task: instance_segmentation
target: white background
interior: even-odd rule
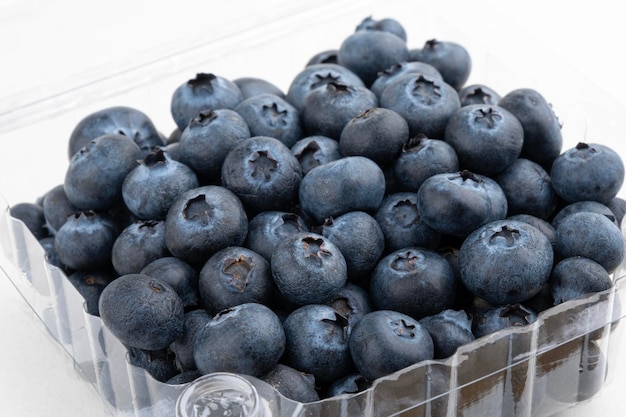
[[[83,2],[76,0],[0,0],[0,103],[5,111],[10,104],[43,97],[86,81],[90,82],[104,74],[150,59],[170,47],[182,47],[195,35],[208,39],[221,37],[225,28],[244,27],[279,16],[290,2],[268,1],[261,2],[232,0],[225,2],[179,0],[175,2],[129,1]],[[585,2],[533,0],[510,2],[398,1],[390,0],[382,7],[365,8],[344,18],[345,30],[338,29],[337,33],[349,33],[360,18],[373,14],[375,18],[394,17],[407,26],[410,46],[418,47],[439,33],[422,33],[419,28],[431,26],[427,22],[430,3],[437,3],[439,12],[448,13],[458,25],[458,33],[471,32],[493,48],[489,50],[516,77],[528,75],[531,83],[541,76],[555,81],[545,88],[555,98],[581,86],[568,84],[558,75],[564,68],[579,75],[598,90],[610,95],[608,114],[615,111],[611,135],[592,139],[609,143],[626,156],[621,123],[626,117],[620,106],[626,105],[623,50],[626,31],[619,2],[604,0]],[[40,416],[84,416],[97,417],[106,415],[97,394],[78,377],[69,358],[50,337],[24,301],[7,280],[0,279],[0,332],[3,342],[0,348],[0,415],[21,417]],[[65,162],[57,157],[65,154],[65,139],[70,132],[47,132],[40,137],[24,139],[18,130],[14,135],[4,135],[0,157],[0,192],[11,204],[33,200],[61,180]],[[621,370],[623,378],[615,380],[591,401],[566,412],[561,416],[623,416],[623,393],[626,388],[626,369]],[[258,62],[262,74],[285,90],[294,71],[278,66],[270,72]],[[296,59],[336,46],[326,42],[316,43],[314,39],[305,45],[291,45],[302,49]],[[332,14],[331,2],[302,1],[288,7],[326,7]],[[235,75],[259,75],[256,65],[249,63]],[[564,120],[566,126],[587,126],[587,120]],[[546,65],[546,54],[556,57],[563,66]],[[569,144],[587,137],[586,129],[579,137],[566,138]],[[267,60],[279,60],[271,55],[272,45],[265,45]],[[169,121],[160,121],[163,131],[168,132],[172,125]],[[487,57],[480,52],[475,61]],[[312,19],[310,25],[321,23]]]

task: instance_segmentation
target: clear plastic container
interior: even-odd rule
[[[154,417],[174,417],[177,403],[191,384],[169,385],[156,381],[144,370],[128,364],[126,348],[104,327],[101,320],[85,312],[82,298],[60,270],[46,263],[42,248],[21,222],[10,217],[9,204],[33,200],[61,182],[67,165],[67,137],[76,123],[87,114],[114,105],[127,105],[144,111],[166,135],[175,127],[168,110],[173,89],[199,72],[210,72],[230,78],[253,76],[267,79],[286,90],[290,81],[312,55],[326,49],[336,48],[365,16],[394,17],[406,24],[411,47],[420,47],[428,38],[450,39],[466,45],[475,62],[469,83],[482,82],[503,93],[518,87],[538,88],[552,103],[562,122],[566,148],[586,138],[618,148],[621,130],[616,127],[626,109],[571,68],[559,62],[552,50],[540,44],[531,46],[534,58],[544,66],[560,66],[558,71],[516,71],[520,50],[529,49],[523,29],[513,27],[498,37],[486,37],[481,29],[469,29],[462,18],[468,6],[453,3],[459,14],[452,15],[446,12],[450,2],[444,1],[428,10],[401,2],[351,1],[311,1],[300,7],[294,3],[275,1],[269,9],[274,18],[241,20],[219,38],[199,37],[142,54],[126,68],[104,67],[75,83],[58,83],[51,95],[30,91],[15,99],[0,101],[0,140],[24,141],[22,152],[11,157],[47,166],[45,177],[26,168],[21,180],[26,186],[5,196],[0,213],[0,266],[51,334],[73,359],[78,373],[101,394],[105,408],[115,416]],[[425,361],[380,379],[367,391],[307,404],[292,402],[255,377],[248,377],[267,415],[286,417],[331,416],[351,417],[356,416],[547,416],[576,405],[598,393],[609,380],[622,377],[613,373],[623,347],[623,300],[626,295],[625,267],[616,270],[614,288],[546,310],[533,325],[498,332],[469,344],[445,361]],[[420,14],[429,16],[419,20],[419,27],[412,26]],[[1,179],[12,173],[0,172]]]

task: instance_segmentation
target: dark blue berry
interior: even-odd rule
[[[134,273],[139,273],[146,265],[155,260],[170,255],[165,242],[165,222],[161,220],[139,220],[126,227],[117,237],[111,249],[111,258],[112,264],[116,272],[120,275],[124,275]]]
[[[133,170],[128,173],[122,185],[122,197],[127,208],[138,218],[144,220],[164,220],[173,201],[182,193],[199,186],[199,181],[193,170],[186,165],[173,159],[168,152],[159,149],[146,155]]]
[[[492,221],[504,219],[507,215],[508,208],[506,197],[500,186],[492,178],[465,170],[460,172],[435,174],[424,181],[417,192],[417,205],[422,221],[438,232],[456,236],[466,236],[476,229]]]
[[[450,85],[436,78],[419,73],[406,73],[391,81],[382,92],[380,98],[380,107],[388,108],[395,111],[407,120],[411,137],[420,134],[435,138],[443,136],[447,122],[451,115],[460,108],[460,100],[457,92]]]
[[[563,141],[561,125],[551,106],[540,92],[530,88],[518,88],[504,95],[497,104],[512,113],[522,124],[524,131],[524,142],[520,156],[531,160],[539,164],[549,172],[552,164],[561,152]]]
[[[351,156],[329,162],[312,169],[302,178],[299,189],[299,200],[302,210],[317,222],[321,222],[328,217],[335,217],[350,211],[361,211],[372,212],[377,209],[384,197],[385,189],[385,177],[381,168],[373,161],[368,158],[360,156]]]
[[[309,232],[299,232],[286,237],[277,247],[270,261],[271,270],[276,284],[281,294],[288,300],[297,305],[324,303],[332,299],[341,289],[347,281],[347,267],[345,258],[338,248],[330,239],[318,234]]]
[[[325,222],[313,230],[326,237],[338,247],[346,261],[348,278],[359,281],[367,277],[382,255],[385,248],[385,237],[379,224],[374,217],[362,211],[352,211],[333,218],[327,218]]]
[[[190,190],[180,195],[172,204],[165,221],[165,242],[170,253],[195,266],[204,264],[211,255],[225,247],[235,245],[241,245],[245,239],[248,227],[248,219],[242,203],[236,195],[225,187],[209,185]]]
[[[146,350],[157,350],[166,348],[183,334],[184,313],[182,301],[176,292],[168,285],[155,278],[140,274],[129,274],[118,277],[104,288],[101,294],[99,304],[99,312],[105,326],[123,343],[129,346]]]
[[[171,100],[170,109],[172,117],[178,128],[182,131],[189,125],[190,121],[198,115],[201,111],[213,109],[232,109],[243,100],[243,95],[235,83],[223,77],[210,73],[197,73],[195,77],[182,84],[177,87],[172,95]]]
[[[249,128],[244,119],[236,111],[229,109],[217,109],[215,110],[206,110],[201,112],[191,120],[189,124],[181,133],[178,150],[180,161],[194,170],[202,183],[211,184],[221,184],[221,167],[228,152],[243,140],[251,136]]]
[[[420,324],[425,327],[432,337],[434,345],[434,359],[443,359],[452,356],[458,348],[468,343],[472,342],[475,338],[472,332],[472,320],[468,316],[465,311],[447,309],[437,314],[425,317],[419,320]]]
[[[625,169],[620,156],[612,149],[604,145],[582,142],[564,152],[555,159],[550,172],[552,180],[552,185],[560,197],[567,202],[572,202],[590,200],[607,204],[614,198],[620,190],[624,181]]]
[[[80,209],[99,210],[107,210],[122,202],[122,186],[125,178],[136,166],[138,161],[141,157],[141,152],[139,147],[125,136],[118,134],[111,134],[98,137],[90,142],[73,155],[65,174],[64,187],[66,195],[71,204]]]
[[[415,192],[411,192],[405,191],[388,194],[383,200],[376,212],[374,216],[382,231],[384,236],[384,248],[387,253],[404,248],[411,247],[422,247],[432,249],[436,248],[439,244],[441,240],[441,233],[433,229],[429,225],[422,221],[417,202],[417,196]]]
[[[464,241],[459,250],[459,264],[462,281],[471,293],[494,305],[511,304],[525,301],[537,294],[548,280],[554,261],[554,253],[548,237],[538,229],[527,223],[507,219],[491,222],[475,230]]]
[[[613,284],[610,276],[606,269],[596,262],[590,259],[578,256],[574,256],[562,260],[556,264],[551,274],[549,283],[553,300],[555,305],[593,293],[603,291],[611,288]]]
[[[303,175],[307,173],[313,168],[322,164],[336,160],[342,157],[339,147],[339,141],[325,136],[316,135],[312,136],[308,136],[299,140],[291,147],[291,151],[298,160],[301,166]]]
[[[296,369],[313,375],[318,382],[330,382],[355,371],[348,345],[348,320],[328,305],[310,304],[298,308],[289,314],[284,323],[284,327],[286,338],[285,362]]]
[[[369,30],[358,30],[346,38],[339,47],[338,58],[338,63],[346,67],[359,76],[366,86],[370,86],[374,81],[380,72],[399,62],[408,61],[409,53],[407,46],[406,41],[394,34],[385,31],[377,30],[373,31]]]
[[[506,328],[525,326],[534,322],[537,320],[537,313],[523,305],[517,303],[513,304],[500,305],[488,308],[473,318],[472,329],[476,339]]]
[[[273,94],[268,93],[264,93],[245,99],[236,106],[234,110],[241,115],[249,127],[251,136],[267,136],[275,138],[284,143],[287,147],[291,147],[294,143],[303,137],[303,130],[301,125],[300,114],[298,110],[291,104],[284,99]]]
[[[505,109],[496,105],[473,104],[460,107],[448,120],[445,129],[444,140],[454,148],[459,160],[459,167],[482,175],[494,175],[504,170],[518,158],[522,150],[524,135],[522,125],[514,115]]]
[[[367,109],[351,119],[344,127],[339,137],[340,153],[345,156],[354,156],[358,155],[367,157],[382,166],[389,165],[396,159],[402,148],[409,138],[409,127],[405,119],[393,110],[377,107]]]
[[[555,242],[555,251],[560,259],[575,256],[582,256],[593,260],[601,265],[611,274],[622,262],[625,254],[624,240],[618,226],[602,214],[591,212],[577,212],[569,215],[562,220],[556,229]]]
[[[136,143],[140,149],[142,154],[146,154],[155,148],[165,144],[161,137],[154,124],[146,114],[139,110],[128,106],[115,106],[102,109],[89,114],[80,120],[76,125],[71,133],[69,140],[69,155],[70,159],[77,152],[85,146],[91,141],[103,135],[119,134]]]
[[[212,314],[237,305],[251,302],[270,305],[276,290],[269,263],[265,258],[251,250],[243,247],[230,246],[217,252],[210,257],[199,273],[199,280],[198,284],[200,299],[204,308]]]
[[[183,306],[187,309],[197,306],[199,298],[198,291],[198,275],[195,269],[188,263],[179,258],[172,256],[165,256],[154,260],[146,265],[140,272],[142,274],[152,276],[171,286],[176,291],[183,302]]]
[[[222,311],[214,317],[201,329],[197,335],[194,348],[194,359],[198,370],[203,374],[209,374],[215,372],[230,372],[258,376],[273,368],[278,362],[285,351],[286,340],[283,325],[277,315],[270,309],[262,304],[254,303],[246,303]]]
[[[357,322],[350,334],[349,347],[353,361],[359,371],[369,382],[414,364],[434,357],[434,346],[432,338],[428,332],[416,319],[396,311],[386,310],[376,310],[366,315]]]
[[[309,227],[302,217],[295,213],[283,211],[264,211],[257,214],[250,220],[247,234],[244,246],[259,254],[269,261],[277,246],[288,236],[297,232],[305,232],[309,231]]]
[[[383,310],[394,310],[418,319],[428,316],[437,314],[444,310],[452,308],[456,294],[456,281],[453,269],[444,257],[433,251],[421,248],[412,247],[397,250],[382,258],[372,273],[370,283],[370,296],[376,309]]]
[[[300,164],[287,146],[277,139],[266,136],[255,136],[242,141],[229,152],[222,165],[222,184],[236,194],[249,212],[254,213],[269,210],[287,210],[296,202],[298,195],[298,190],[302,176]]]

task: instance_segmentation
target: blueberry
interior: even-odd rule
[[[500,186],[507,198],[508,210],[508,215],[525,214],[531,215],[545,220],[550,218],[553,214],[556,208],[558,201],[558,197],[553,187],[550,175],[537,163],[524,158],[518,158],[493,177]]]
[[[571,214],[579,212],[592,212],[601,214],[605,216],[617,226],[619,226],[619,223],[613,211],[605,204],[599,202],[597,201],[586,200],[582,201],[579,201],[567,204],[562,207],[555,213],[550,222],[554,229],[558,228],[563,219],[564,219]]]
[[[260,255],[247,248],[235,246],[230,246],[217,252],[209,258],[199,273],[199,280],[198,284],[200,299],[204,308],[212,314],[240,304],[255,302],[267,305],[271,303],[275,290],[275,286],[268,261]]]
[[[464,241],[459,250],[459,263],[462,281],[471,293],[484,299],[489,303],[497,305],[518,303],[527,300],[537,294],[548,280],[554,261],[554,255],[551,243],[546,235],[529,223],[506,219],[491,222],[472,232]]]
[[[408,61],[409,53],[407,46],[406,41],[394,34],[385,31],[377,30],[373,31],[369,30],[358,30],[344,39],[339,49],[338,56],[338,63],[346,67],[359,76],[366,86],[370,86],[376,78],[378,73],[399,62]]]
[[[172,256],[165,256],[154,260],[144,266],[140,273],[144,275],[152,276],[171,286],[177,293],[181,299],[185,308],[191,308],[197,306],[199,298],[198,291],[198,275],[195,269],[188,263],[179,258]]]
[[[376,210],[384,198],[385,188],[385,177],[381,168],[373,161],[368,158],[360,156],[351,156],[332,161],[311,169],[302,179],[298,192],[301,209],[319,223],[329,217],[335,217],[350,211],[363,211],[371,213]]]
[[[179,144],[179,160],[194,170],[202,183],[219,185],[221,181],[221,168],[224,160],[229,151],[242,141],[251,136],[249,128],[243,117],[233,110],[229,109],[203,110],[190,121],[189,125],[182,131]]]
[[[326,304],[332,307],[342,316],[348,320],[348,326],[351,327],[366,314],[373,310],[371,299],[367,290],[362,286],[349,281],[348,281],[342,289],[329,301]]]
[[[317,135],[305,137],[299,140],[291,147],[291,151],[298,160],[302,170],[303,176],[313,168],[322,164],[339,159],[342,157],[337,140],[325,136]]]
[[[575,256],[582,256],[595,261],[601,265],[611,274],[623,261],[625,251],[623,238],[619,227],[605,216],[601,214],[592,212],[576,212],[564,218],[556,229],[555,242],[555,251],[560,259]]]
[[[459,96],[461,101],[461,105],[463,106],[475,104],[490,105],[497,105],[501,97],[499,93],[489,86],[482,84],[472,84],[463,87],[459,91]]]
[[[131,107],[123,106],[116,106],[105,108],[89,114],[81,119],[71,132],[69,140],[69,147],[68,151],[70,159],[77,152],[93,140],[104,135],[119,134],[136,143],[142,153],[147,153],[164,143],[154,124],[146,114],[139,110]]]
[[[288,236],[297,232],[305,232],[309,231],[308,225],[298,214],[284,211],[263,211],[254,216],[250,221],[244,246],[259,254],[269,261],[277,246],[281,242]]]
[[[283,142],[286,146],[290,147],[297,141],[303,137],[303,130],[301,124],[299,111],[292,105],[284,99],[274,94],[264,93],[245,99],[237,105],[234,109],[246,122],[250,130],[251,136],[267,136],[275,138]]]
[[[420,134],[435,138],[443,136],[448,119],[460,108],[460,100],[457,92],[448,84],[436,78],[419,73],[408,73],[400,76],[390,82],[382,92],[380,98],[380,107],[388,108],[395,111],[408,121],[410,137]]]
[[[246,303],[221,311],[204,326],[197,335],[194,348],[194,359],[198,370],[203,374],[207,374],[215,372],[231,372],[258,376],[275,367],[285,351],[285,333],[283,325],[277,315],[270,309],[262,304],[254,303]]]
[[[450,85],[456,90],[460,90],[468,79],[471,72],[472,66],[471,58],[469,53],[465,47],[455,42],[430,39],[425,42],[422,48],[418,49],[414,49],[410,51],[410,60],[428,63],[436,68],[441,74],[445,82]]]
[[[385,247],[385,237],[379,224],[373,216],[362,211],[352,211],[333,218],[327,218],[323,224],[312,230],[327,238],[337,246],[343,255],[346,261],[348,278],[358,282],[369,275],[382,255]]]
[[[311,56],[304,66],[307,67],[319,64],[337,64],[338,60],[338,49],[326,49],[328,50],[323,50],[316,53],[312,56]]]
[[[436,174],[454,172],[459,171],[459,162],[458,157],[453,147],[443,140],[431,138],[422,135],[418,135],[411,138],[404,144],[398,157],[393,164],[393,172],[397,181],[401,191],[412,192],[416,192],[424,181],[431,176]]]
[[[71,204],[80,209],[103,210],[109,209],[118,204],[122,201],[122,188],[123,182],[129,172],[135,168],[141,156],[141,150],[136,144],[125,136],[118,134],[111,134],[98,137],[87,144],[73,156],[66,171],[64,182],[64,187],[66,195]]]
[[[63,264],[58,255],[55,244],[55,236],[47,236],[38,240],[38,241],[44,250],[44,257],[47,263],[56,267],[60,269],[67,275],[72,274],[73,270],[67,266]]]
[[[454,148],[459,160],[460,168],[469,170],[478,174],[489,175],[497,174],[506,168],[518,158],[522,149],[524,138],[524,132],[521,124],[515,116],[505,109],[496,105],[490,105],[474,104],[460,107],[448,120],[445,128],[444,139]]]
[[[404,28],[400,22],[395,19],[391,18],[374,19],[372,16],[368,16],[361,21],[356,27],[356,31],[363,30],[369,30],[382,31],[394,34],[406,42],[407,38],[406,32]]]
[[[327,302],[338,293],[347,281],[347,271],[346,260],[338,248],[330,239],[318,234],[310,232],[299,232],[286,237],[277,247],[270,260],[270,266],[274,280],[281,294],[288,300],[297,305]]]
[[[434,359],[444,359],[453,355],[459,347],[471,342],[475,339],[472,329],[472,320],[468,316],[465,311],[446,309],[440,313],[422,318],[419,322],[429,333],[433,339],[434,347]]]
[[[301,109],[302,123],[308,135],[318,135],[327,136],[338,140],[344,127],[355,117],[370,108],[378,106],[378,98],[366,87],[341,83],[333,81],[310,91],[304,98]]]
[[[115,273],[109,269],[99,269],[87,271],[85,270],[79,271],[75,271],[67,276],[69,282],[74,286],[84,299],[84,304],[85,310],[89,315],[99,316],[99,302],[100,296],[105,287],[117,277]]]
[[[412,247],[394,251],[381,259],[371,275],[370,288],[370,294],[374,307],[379,310],[393,310],[410,316],[416,319],[437,314],[444,310],[452,308],[456,293],[456,281],[452,267],[444,257],[431,250],[416,247]]]
[[[50,234],[54,235],[72,213],[80,210],[71,203],[67,197],[63,184],[59,184],[44,194],[43,199],[42,206],[46,223],[46,228]]]
[[[14,218],[20,220],[37,240],[39,240],[50,235],[46,226],[46,221],[42,205],[36,203],[26,202],[20,202],[9,207],[10,215]]]
[[[88,210],[89,211],[80,211],[70,216],[64,224],[58,231],[55,237],[55,248],[61,262],[68,267],[75,270],[89,270],[110,267],[112,247],[118,235],[117,230],[108,216]]]
[[[157,350],[166,348],[183,334],[184,313],[181,299],[171,287],[155,278],[140,274],[128,274],[117,278],[105,287],[101,294],[99,304],[100,316],[105,326],[124,344],[137,348],[147,350]]]
[[[621,157],[612,149],[604,145],[580,142],[574,147],[567,150],[556,158],[550,171],[550,175],[552,179],[552,185],[560,197],[567,202],[590,200],[607,204],[614,198],[620,190],[624,181],[625,169]]]
[[[555,265],[550,277],[550,287],[553,300],[555,305],[593,293],[603,291],[612,287],[612,281],[610,276],[606,269],[596,262],[590,259],[578,256],[573,256],[562,260]]]
[[[358,155],[367,157],[382,166],[388,165],[394,161],[409,138],[409,131],[408,124],[405,119],[393,110],[378,107],[374,107],[365,110],[350,120],[342,130],[339,139],[340,151],[343,156],[354,156]]]
[[[317,401],[320,399],[316,389],[314,376],[308,373],[302,372],[279,362],[276,366],[259,376],[260,379],[276,389],[280,393],[287,398],[302,403],[308,403]]]
[[[248,227],[248,219],[242,203],[233,192],[224,187],[212,185],[207,185],[190,190],[180,195],[172,204],[165,221],[165,242],[170,253],[186,261],[194,266],[203,265],[212,254],[225,247],[235,245],[241,245],[245,239]]]
[[[183,331],[182,335],[173,342],[170,347],[175,354],[177,366],[183,371],[197,370],[194,357],[194,351],[195,341],[198,334],[211,320],[211,316],[203,309],[198,309],[189,311],[184,314]]]
[[[524,213],[512,215],[507,217],[507,219],[512,220],[521,221],[529,224],[535,227],[545,234],[548,239],[554,248],[556,230],[554,226],[548,221],[538,217],[528,214],[522,214]]]
[[[244,100],[251,97],[261,94],[269,93],[281,98],[285,98],[286,94],[277,86],[271,82],[265,79],[256,77],[240,77],[231,81],[236,84],[242,93]]]
[[[249,212],[254,213],[269,210],[284,210],[289,208],[296,202],[298,195],[298,190],[302,176],[300,164],[287,146],[277,139],[265,136],[254,136],[242,141],[231,150],[224,160],[222,167],[222,184],[236,194]]]
[[[129,172],[122,184],[122,197],[126,206],[138,219],[147,220],[164,220],[173,201],[182,193],[199,186],[199,181],[193,170],[186,165],[173,159],[168,152],[158,149],[145,156],[133,170]]]
[[[150,350],[145,350],[130,346],[128,349],[128,360],[130,364],[145,369],[156,381],[164,382],[172,378],[180,372],[176,366],[174,353],[168,349]]]
[[[623,217],[626,212],[626,200],[620,197],[615,197],[607,204],[608,206],[614,214],[618,225],[621,225]]]
[[[433,359],[434,355],[434,346],[432,338],[428,332],[416,319],[396,311],[386,310],[376,310],[364,316],[353,328],[349,340],[349,349],[354,363],[361,374],[370,382],[421,361]]]
[[[417,246],[431,249],[435,249],[439,244],[441,240],[441,234],[422,221],[417,202],[417,193],[405,191],[388,194],[381,203],[374,216],[382,231],[384,236],[384,248],[387,253],[404,248]]]
[[[320,383],[333,381],[355,371],[348,345],[348,321],[330,306],[319,304],[310,304],[298,308],[289,314],[284,323],[284,327],[286,338],[285,363],[299,371],[308,373],[314,376],[316,381]]]
[[[313,90],[317,88],[322,87],[331,82],[347,85],[362,87],[364,86],[363,81],[354,73],[347,68],[338,64],[328,63],[320,63],[307,66],[295,75],[291,82],[286,95],[286,100],[302,113],[303,102],[306,96]]]
[[[560,123],[551,106],[542,94],[532,88],[521,88],[510,91],[498,101],[498,105],[513,113],[523,126],[524,132],[524,141],[521,156],[536,162],[549,172],[553,162],[561,152],[563,141]]]
[[[525,326],[536,321],[538,315],[533,310],[519,303],[514,304],[498,305],[487,309],[473,318],[472,329],[476,339],[503,329],[513,327]]]
[[[243,94],[235,83],[223,77],[210,73],[197,73],[195,77],[178,86],[174,91],[171,98],[170,110],[172,117],[178,128],[182,131],[189,125],[190,121],[202,111],[212,109],[232,109],[243,100]]]
[[[443,78],[437,69],[431,65],[423,62],[413,61],[407,62],[399,62],[378,73],[376,78],[370,87],[370,90],[380,99],[382,93],[389,83],[402,75],[409,73],[423,74],[424,75],[438,80],[443,81]]]
[[[465,170],[460,172],[435,174],[424,181],[417,192],[417,205],[422,221],[440,233],[458,236],[466,236],[476,229],[492,221],[506,218],[508,208],[505,194],[497,183],[491,178]]]
[[[116,238],[111,249],[111,258],[112,264],[116,272],[120,275],[139,273],[146,265],[155,260],[170,255],[165,242],[165,222],[161,220],[139,220],[126,227]]]

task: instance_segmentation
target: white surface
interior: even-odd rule
[[[213,18],[223,22],[239,13],[250,22],[263,15],[263,6],[269,2],[231,1],[222,6],[215,2],[198,2],[187,0],[172,2],[131,1],[85,2],[74,0],[29,1],[0,0],[0,99],[14,96],[34,87],[66,80],[74,73],[97,73],[98,66],[132,59],[134,53],[154,49],[163,42],[170,43],[200,30],[203,24],[210,35]],[[579,72],[613,95],[621,104],[626,104],[622,51],[626,32],[619,3],[612,1],[578,2],[530,0],[523,2],[499,4],[472,2],[473,7],[447,0],[451,13],[466,13],[464,31],[475,30],[482,34],[486,42],[497,42],[511,35],[494,16],[501,12],[525,30],[526,34],[551,46],[552,50]],[[4,340],[0,352],[2,376],[0,383],[0,415],[20,417],[41,416],[106,416],[102,404],[95,391],[78,376],[70,359],[49,336],[7,279],[0,277],[0,332]],[[33,150],[33,159],[26,159],[18,143],[4,143],[0,159],[0,191],[12,203],[34,199],[62,178],[58,172],[49,175],[45,163],[47,156]],[[593,415],[623,416],[623,393],[626,388],[626,376],[610,384],[594,400],[561,414],[568,417]],[[394,14],[394,5],[407,10],[407,3],[390,0],[386,16],[379,13],[374,17],[394,17],[412,27],[412,33],[418,32],[425,6],[410,6],[411,13]],[[501,59],[523,72],[526,66],[542,67],[532,48],[517,47],[513,50],[501,48],[508,54]],[[24,189],[20,175],[41,177],[41,189]],[[546,75],[558,79],[558,68],[545,67]],[[626,144],[614,141],[621,155],[626,154]],[[626,375],[626,361],[621,361],[618,374]],[[617,126],[616,137],[621,136],[624,128]],[[64,143],[63,138],[42,138]],[[413,41],[413,46],[420,46],[423,39]],[[33,16],[33,5],[40,9]],[[363,10],[362,18],[372,13]],[[358,22],[346,22],[351,28]],[[314,3],[307,0],[302,7]]]

